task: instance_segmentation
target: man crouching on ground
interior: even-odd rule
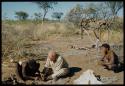
[[[114,51],[111,50],[109,44],[105,44],[107,43],[101,45],[103,46],[99,47],[101,48],[101,51],[103,55],[103,57],[100,62],[101,65],[105,66],[105,68],[109,70],[114,70],[112,71],[117,72],[117,70],[119,62],[118,56],[116,55]]]
[[[44,71],[48,68],[52,68],[52,72],[51,75],[50,75],[46,77],[46,81],[49,80],[55,80],[55,81],[59,78],[63,76],[66,76],[69,72],[68,64],[67,63],[62,56],[58,55],[55,51],[50,51],[48,54],[47,60],[45,66]]]

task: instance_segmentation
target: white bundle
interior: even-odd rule
[[[74,84],[103,84],[103,83],[97,80],[93,73],[93,70],[89,69],[87,71],[83,72],[83,73],[78,79],[74,80]]]

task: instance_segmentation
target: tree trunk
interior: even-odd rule
[[[94,34],[97,39],[99,39],[99,38],[96,33],[95,30],[93,30]]]
[[[118,16],[114,14],[113,17],[113,21],[115,22],[117,17]]]
[[[43,20],[44,22],[46,14],[46,13],[44,13]]]
[[[45,17],[47,13],[47,11],[44,11],[44,14],[42,23],[42,25],[45,19]]]

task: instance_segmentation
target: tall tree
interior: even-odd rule
[[[40,7],[38,8],[43,9],[44,14],[43,12],[43,22],[45,19],[45,17],[49,9],[53,9],[53,5],[56,5],[58,3],[56,2],[34,2]]]
[[[15,17],[20,20],[26,20],[28,17],[29,16],[28,13],[27,13],[23,11],[18,11],[20,12],[15,12],[16,17],[15,15]]]

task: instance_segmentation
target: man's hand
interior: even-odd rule
[[[37,76],[36,78],[35,76],[35,80],[41,80],[43,79],[39,76]]]

